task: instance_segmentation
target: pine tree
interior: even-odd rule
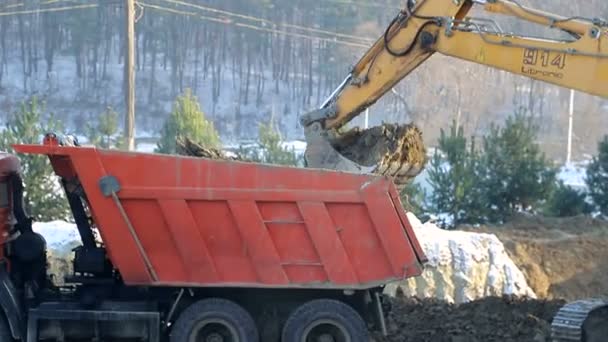
[[[99,120],[93,125],[87,123],[87,133],[90,143],[105,149],[122,147],[123,143],[122,137],[116,137],[118,130],[118,114],[110,106],[99,116]]]
[[[605,136],[603,140],[598,145],[598,155],[594,157],[587,170],[586,183],[591,197],[594,203],[603,215],[608,216],[608,136]]]
[[[504,127],[500,128],[495,126],[491,127],[489,135],[485,136],[483,144],[484,149],[479,171],[479,180],[485,191],[485,199],[491,206],[489,212],[489,219],[494,222],[504,221],[507,217],[518,211],[529,211],[542,206],[544,200],[550,196],[556,184],[556,170],[541,151],[536,141],[537,128],[532,123],[531,119],[520,114],[517,114],[508,118]]]
[[[590,214],[593,210],[593,208],[586,200],[586,193],[578,191],[560,181],[551,196],[547,204],[545,211],[545,215],[556,217],[569,217],[586,214]]]
[[[206,119],[205,114],[201,111],[200,106],[196,98],[188,88],[183,95],[178,97],[173,107],[172,112],[162,128],[161,136],[157,146],[156,152],[160,153],[171,154],[176,153],[176,140],[181,137],[188,138],[206,148],[214,148],[219,149],[221,146],[220,138],[212,122]]]
[[[239,154],[252,161],[262,163],[292,166],[300,166],[303,162],[302,158],[298,156],[293,148],[290,149],[282,145],[282,139],[280,133],[273,127],[272,122],[268,124],[261,124],[258,131],[259,137],[258,147],[254,148],[241,148]]]
[[[35,220],[44,221],[61,219],[65,220],[69,219],[69,210],[66,198],[46,156],[28,154],[24,155],[19,154],[22,166],[22,175],[25,186],[24,195],[26,202],[26,209]],[[35,96],[27,101],[22,103],[18,111],[12,114],[8,120],[5,129],[0,135],[0,150],[14,153],[11,146],[20,143],[32,143],[39,144],[45,133],[61,131],[61,125],[51,116],[47,119],[42,118],[43,110]]]
[[[421,185],[417,183],[411,182],[402,190],[400,195],[402,204],[405,210],[414,214],[419,217],[425,213],[425,198],[426,194],[424,190]]]
[[[452,224],[476,222],[482,220],[482,205],[480,199],[477,195],[477,177],[476,173],[477,163],[477,154],[473,140],[467,147],[467,140],[464,136],[464,129],[453,122],[448,135],[442,128],[438,145],[438,149],[431,160],[429,172],[429,182],[433,190],[429,199],[430,208],[434,213],[448,215]]]

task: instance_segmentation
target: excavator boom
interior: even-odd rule
[[[431,56],[435,52],[499,69],[602,97],[608,97],[608,23],[598,19],[586,20],[562,17],[522,6],[517,2],[502,0],[473,1],[423,0],[400,12],[393,20],[383,35],[363,56],[337,90],[324,103],[314,119],[323,118],[325,129],[340,128],[374,103]],[[534,23],[561,30],[570,34],[571,39],[544,39],[519,36],[505,32],[492,20],[465,17],[474,4],[481,4],[487,12],[509,15]]]
[[[318,109],[302,116],[301,122],[305,129],[308,146],[305,156],[309,167],[328,168],[358,172],[372,172],[393,177],[397,186],[402,188],[424,169],[426,161],[421,132],[414,125],[392,128],[390,135],[394,141],[386,141],[385,134],[371,134],[385,140],[372,142],[365,147],[380,154],[375,155],[363,152],[351,153],[349,146],[362,147],[356,138],[369,139],[357,129],[345,134],[341,131],[345,125],[375,103],[397,84],[436,52],[557,85],[608,98],[608,26],[605,21],[597,19],[568,18],[525,7],[514,1],[498,0],[419,0],[414,2],[410,0],[406,8],[399,12],[382,35],[362,57],[342,83]],[[516,35],[504,31],[493,20],[468,17],[468,12],[477,5],[488,12],[507,15],[563,31],[567,37],[563,39],[543,39]],[[393,131],[404,135],[395,137]]]

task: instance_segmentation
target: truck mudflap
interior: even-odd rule
[[[5,315],[13,337],[14,339],[19,340],[25,336],[25,331],[24,314],[21,308],[17,295],[17,291],[14,286],[6,269],[6,264],[2,262],[0,265],[0,305]]]

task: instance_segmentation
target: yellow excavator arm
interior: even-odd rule
[[[515,1],[497,0],[409,0],[407,5],[392,21],[385,32],[363,56],[344,81],[319,109],[302,116],[300,120],[305,129],[308,146],[305,156],[309,167],[330,168],[346,171],[371,172],[392,176],[398,186],[403,186],[421,172],[426,162],[419,132],[414,129],[397,130],[397,134],[407,134],[408,138],[389,143],[384,141],[368,146],[370,150],[381,151],[383,155],[361,161],[360,157],[348,150],[350,146],[362,147],[356,138],[364,136],[360,131],[345,134],[339,131],[346,124],[389,91],[404,78],[436,52],[446,55],[503,70],[546,82],[603,97],[608,97],[608,24],[601,19],[568,18],[525,7]],[[561,30],[567,33],[567,39],[560,40],[527,37],[505,32],[492,20],[466,17],[474,6],[481,6],[486,11],[515,17],[530,22]],[[377,145],[391,145],[392,149],[377,149]],[[407,152],[406,148],[419,150]]]
[[[384,35],[371,47],[354,67],[351,73],[337,91],[321,106],[328,109],[324,127],[328,129],[341,127],[379,99],[435,52],[488,66],[599,96],[608,98],[608,23],[601,20],[586,20],[575,18],[567,18],[524,7],[513,1],[499,0],[474,1],[470,0],[420,0],[398,14],[388,27]],[[493,20],[466,18],[467,13],[475,4],[482,5],[486,11],[508,15],[568,32],[572,38],[567,40],[542,39],[518,36],[504,32]]]

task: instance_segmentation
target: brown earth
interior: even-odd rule
[[[397,187],[401,188],[407,184],[422,171],[427,161],[427,156],[422,134],[419,128],[412,124],[401,125],[393,124],[383,124],[383,125],[365,129],[355,128],[331,138],[331,144],[340,154],[360,165],[374,168],[373,173],[392,177]]]
[[[177,138],[176,141],[177,152],[179,155],[196,157],[212,159],[233,160],[240,160],[244,161],[244,158],[240,157],[241,156],[233,157],[227,156],[223,151],[216,149],[210,148],[206,148],[190,139],[191,138]]]
[[[533,342],[550,341],[550,323],[559,309],[567,302],[582,298],[608,296],[608,222],[588,217],[558,218],[544,218],[525,216],[517,216],[504,226],[458,227],[462,230],[486,232],[498,235],[511,257],[524,273],[530,285],[540,299],[505,297],[501,298],[491,297],[459,305],[455,305],[433,299],[401,298],[389,299],[393,307],[387,318],[389,337],[375,336],[374,342],[427,342],[528,341]]]
[[[551,320],[555,314],[566,302],[557,300],[546,300],[520,299],[508,297],[499,298],[491,297],[459,305],[454,305],[433,299],[401,298],[391,299],[392,308],[387,318],[388,337],[383,337],[378,334],[374,337],[374,342],[482,342],[496,341],[509,342],[536,342],[549,341]]]
[[[332,145],[343,155],[351,160],[355,161],[359,164],[367,166],[374,166],[382,161],[382,158],[389,154],[400,152],[407,155],[410,160],[424,160],[424,156],[419,154],[424,152],[424,145],[421,132],[416,126],[412,125],[383,124],[383,125],[365,129],[355,128],[344,133],[332,140]],[[406,140],[411,143],[407,145],[402,143]],[[410,147],[403,151],[399,151],[404,147]]]
[[[558,218],[545,218],[525,216],[518,216],[503,226],[478,228],[462,227],[466,230],[486,232],[496,234],[503,243],[509,255],[526,276],[529,284],[540,298],[557,298],[571,301],[582,298],[602,296],[608,295],[608,230],[608,222],[588,217]]]

